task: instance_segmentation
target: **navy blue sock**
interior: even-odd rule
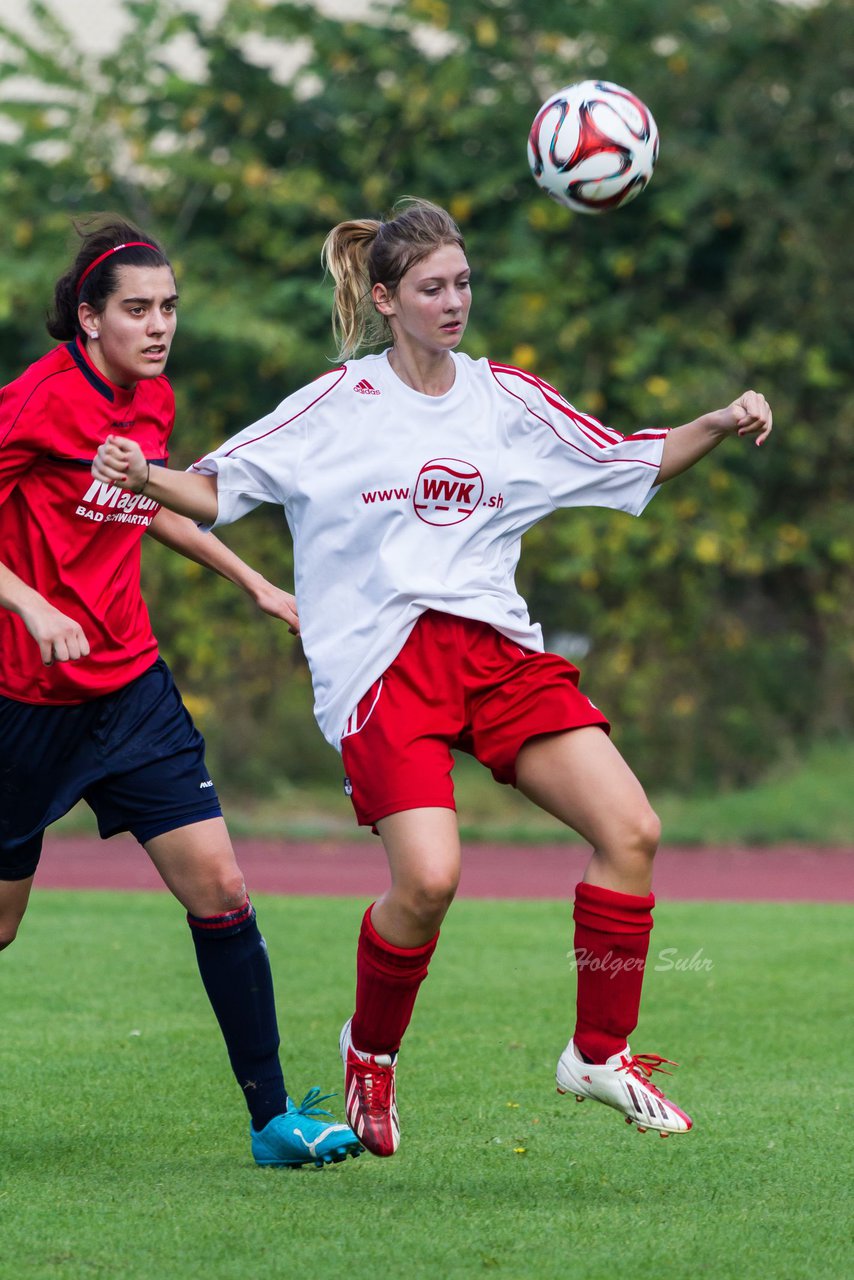
[[[278,1031],[271,971],[265,942],[257,926],[254,909],[248,899],[242,908],[216,916],[201,918],[187,914],[202,981],[224,1037],[233,1072],[244,1094],[255,1129],[260,1131],[274,1116],[286,1111],[287,1098],[278,1053],[280,1041]]]

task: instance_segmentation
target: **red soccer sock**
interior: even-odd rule
[[[358,1050],[373,1054],[389,1054],[397,1052],[410,1020],[419,988],[427,973],[439,934],[421,947],[411,949],[394,946],[379,935],[373,926],[370,906],[363,917],[357,954],[356,1011],[353,1017],[351,1031],[353,1043]]]
[[[645,964],[653,922],[654,895],[640,896],[625,894],[582,882],[577,885],[574,911],[575,931],[574,945],[577,970],[577,1021],[573,1038],[576,1048],[592,1063],[602,1063],[625,1048],[628,1037],[637,1025]]]

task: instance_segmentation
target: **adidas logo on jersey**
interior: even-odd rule
[[[354,390],[355,392],[366,395],[380,395],[381,393],[378,389],[374,388],[367,379],[362,379],[355,385]]]

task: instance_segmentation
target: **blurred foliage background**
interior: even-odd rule
[[[773,402],[777,430],[766,450],[733,441],[663,491],[641,520],[589,511],[556,514],[527,537],[519,579],[549,643],[580,662],[586,691],[613,717],[617,742],[647,785],[694,791],[744,784],[814,742],[851,734],[854,715],[854,531],[852,527],[852,175],[854,171],[854,10],[848,0],[782,3],[777,0],[537,0],[387,0],[346,21],[306,4],[227,0],[202,15],[174,0],[122,0],[125,35],[113,50],[94,53],[45,4],[17,0],[30,25],[0,20],[0,383],[45,351],[44,312],[74,243],[69,218],[96,209],[118,209],[164,240],[178,274],[183,310],[169,370],[179,403],[172,461],[185,465],[329,366],[331,291],[318,266],[323,236],[341,218],[384,213],[401,194],[423,195],[449,207],[464,231],[474,272],[474,310],[463,349],[528,366],[617,429],[679,424],[755,385]],[[298,643],[225,583],[153,544],[146,548],[145,591],[164,652],[208,740],[212,768],[235,789],[262,794],[281,780],[339,779],[337,758],[313,724],[309,681]],[[625,210],[598,218],[573,215],[543,197],[527,172],[527,128],[542,100],[561,85],[593,75],[627,85],[650,105],[662,134],[660,165],[648,190]],[[224,532],[225,540],[274,581],[291,583],[291,546],[280,512],[264,510]]]

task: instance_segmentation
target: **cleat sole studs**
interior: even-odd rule
[[[670,1135],[668,1131],[660,1131],[660,1135],[658,1135],[662,1138],[668,1138]]]
[[[637,1126],[637,1132],[639,1133],[643,1133],[648,1132],[646,1128],[641,1126]]]

